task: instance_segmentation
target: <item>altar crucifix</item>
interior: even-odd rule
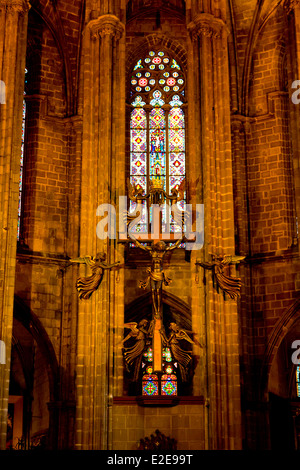
[[[149,253],[152,259],[152,266],[147,269],[148,276],[145,281],[140,281],[140,287],[146,289],[150,284],[152,299],[152,326],[151,324],[153,347],[153,371],[158,372],[162,370],[162,342],[163,320],[162,297],[162,288],[163,284],[167,286],[171,283],[171,279],[167,277],[163,269],[163,260],[165,255],[169,252],[177,248],[185,240],[184,236],[176,241],[175,245],[167,245],[163,240],[153,241],[150,247],[142,245],[131,233],[131,237],[136,246]]]

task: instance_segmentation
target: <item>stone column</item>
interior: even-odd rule
[[[287,27],[289,34],[289,43],[290,43],[288,56],[289,60],[289,68],[291,71],[289,86],[293,85],[300,80],[300,0],[285,0],[284,6],[287,16]],[[290,128],[292,137],[291,142],[293,155],[293,164],[295,188],[295,204],[296,208],[298,225],[299,225],[300,215],[300,147],[299,134],[300,118],[299,89],[298,82],[296,88],[289,89],[290,101]],[[293,99],[293,94],[296,93],[296,100]],[[298,247],[300,250],[299,238],[298,234]]]
[[[211,13],[196,13],[188,27],[198,55],[199,71],[199,85],[201,124],[201,149],[203,189],[203,198],[205,214],[205,241],[203,256],[204,261],[211,261],[212,256],[221,257],[235,254],[232,164],[230,115],[230,94],[228,65],[227,28],[220,16],[220,11],[215,10],[215,16]],[[242,445],[240,392],[238,329],[238,319],[237,302],[226,297],[213,286],[211,274],[207,271],[205,291],[207,387],[207,404],[209,408],[207,428],[207,444],[209,449],[240,449]],[[231,275],[235,275],[233,269]]]
[[[1,220],[0,235],[0,339],[5,342],[6,352],[6,364],[0,365],[0,449],[5,449],[6,443],[7,414],[9,390],[10,358],[12,332],[16,257],[19,182],[21,147],[22,121],[22,107],[24,87],[27,28],[27,15],[29,8],[29,0],[0,0],[0,81],[5,84],[5,100],[1,99],[0,104],[0,214]]]
[[[100,239],[96,234],[96,227],[101,219],[96,214],[97,207],[103,204],[115,204],[117,213],[119,196],[125,195],[125,49],[124,25],[116,15],[106,14],[90,20],[85,27],[83,39],[83,124],[80,239],[80,256],[90,255],[94,256],[99,252],[105,252],[108,264],[123,260],[123,250],[116,239]],[[103,280],[99,288],[89,300],[79,301],[78,320],[77,383],[76,449],[109,449],[111,440],[111,411],[113,395],[117,393],[117,377],[120,372],[121,351],[116,346],[122,339],[124,316],[123,306],[124,298],[123,270],[104,271]],[[78,272],[82,277],[92,274],[82,266]]]

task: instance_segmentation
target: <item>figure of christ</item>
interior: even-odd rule
[[[155,319],[162,319],[162,284],[169,285],[172,280],[166,276],[163,269],[163,260],[165,255],[169,252],[177,248],[183,241],[185,237],[179,238],[173,246],[167,246],[165,242],[161,240],[152,243],[150,247],[142,245],[131,233],[131,237],[136,245],[136,246],[149,253],[152,259],[152,267],[147,269],[148,276],[146,281],[140,281],[140,287],[145,289],[150,283]]]
[[[149,253],[152,259],[152,267],[147,269],[148,277],[145,281],[140,281],[140,287],[145,289],[150,283],[152,297],[153,309],[153,319],[151,323],[153,351],[153,368],[154,372],[158,372],[162,370],[162,346],[161,329],[163,328],[162,307],[162,284],[169,285],[172,280],[166,276],[163,269],[163,260],[165,255],[179,246],[186,237],[179,238],[173,246],[167,246],[165,242],[161,240],[157,242],[152,241],[151,247],[142,245],[132,234],[131,236],[136,246]]]
[[[119,261],[115,263],[111,264],[105,263],[106,255],[105,253],[97,253],[96,257],[88,256],[71,259],[70,260],[71,263],[78,263],[82,264],[84,263],[91,268],[92,275],[85,278],[79,278],[76,282],[76,287],[79,294],[79,299],[89,299],[95,290],[96,291],[98,289],[102,281],[104,273],[104,270],[113,268],[121,263]]]

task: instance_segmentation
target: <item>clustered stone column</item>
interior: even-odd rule
[[[117,243],[117,239],[100,239],[96,234],[96,227],[100,219],[96,214],[97,207],[102,204],[114,204],[117,212],[118,197],[125,194],[125,75],[125,65],[124,26],[117,16],[107,13],[96,18],[92,17],[85,27],[83,41],[83,120],[82,157],[80,256],[89,255],[95,256],[99,252],[106,252],[106,262],[111,263],[123,260],[123,250]],[[101,285],[89,300],[79,301],[78,322],[77,382],[76,449],[106,449],[110,447],[111,437],[111,410],[114,387],[120,386],[116,378],[119,372],[118,353],[114,357],[113,350],[117,350],[117,342],[121,340],[123,329],[124,307],[123,270],[105,271]],[[89,275],[83,267],[79,274],[83,276]]]
[[[193,53],[199,67],[199,87],[201,123],[201,146],[200,153],[202,161],[203,199],[205,214],[205,241],[202,260],[211,261],[211,255],[218,257],[235,254],[233,190],[229,88],[227,40],[228,31],[218,9],[212,13],[195,13],[188,26],[193,44]],[[204,316],[205,314],[206,340],[206,377],[207,386],[206,393],[208,414],[206,446],[211,449],[241,449],[241,439],[240,388],[239,363],[237,302],[224,297],[222,291],[218,292],[213,285],[211,275],[207,272],[206,277]]]
[[[27,15],[29,8],[29,0],[0,0],[0,81],[5,84],[5,101],[2,96],[0,103],[0,211],[1,217],[0,240],[0,339],[5,342],[6,354],[6,363],[0,366],[0,449],[5,449],[6,443],[8,398],[9,394],[10,357],[12,333],[15,275],[17,232],[19,183],[22,129],[22,104],[24,88],[27,27]]]
[[[291,47],[290,48],[290,66],[293,73],[292,81],[296,82],[300,80],[300,0],[285,0],[284,5],[288,21]],[[300,144],[299,137],[300,115],[300,104],[296,104],[291,100],[290,110],[291,114],[291,131],[292,139],[291,139],[293,155],[293,164],[295,187],[295,202],[298,220],[299,220],[300,208]],[[298,85],[296,89],[289,90],[290,95],[300,89]],[[299,98],[299,94],[297,94],[297,98]]]

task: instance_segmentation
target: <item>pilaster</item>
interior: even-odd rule
[[[288,25],[290,46],[289,57],[289,65],[292,71],[292,79],[296,84],[300,79],[300,0],[286,0],[284,3],[284,8],[286,12]],[[297,215],[297,219],[299,220],[300,212],[300,144],[298,136],[299,135],[300,115],[300,104],[295,104],[291,98],[290,103],[290,119],[291,133],[292,137],[291,142],[293,154],[293,163],[295,192],[295,203]],[[298,85],[295,90],[293,87],[290,91],[291,95],[299,89]],[[298,247],[300,251],[300,246],[298,242]]]
[[[97,252],[105,252],[107,262],[112,263],[123,260],[123,252],[116,239],[98,239],[96,233],[96,228],[100,218],[96,214],[97,207],[103,204],[113,204],[118,210],[118,197],[125,194],[124,180],[125,168],[125,64],[124,25],[115,15],[107,14],[88,22],[85,28],[83,42],[83,119],[81,205],[81,228],[79,250],[79,256],[91,255],[95,256]],[[113,371],[118,371],[118,354],[112,355],[123,331],[124,299],[123,274],[113,270],[105,272],[101,285],[89,300],[79,301],[78,318],[77,389],[76,443],[77,449],[106,449],[110,448],[111,428],[111,405],[116,383]],[[88,275],[82,267],[79,275]]]
[[[24,85],[27,24],[27,14],[30,3],[26,0],[0,0],[0,80],[5,83],[6,94],[4,103],[0,104],[0,218],[1,222],[0,239],[0,339],[5,342],[6,352],[6,364],[0,365],[0,449],[5,449],[6,441],[7,413],[9,390],[10,358],[12,331],[15,275],[17,232],[18,206],[21,138],[22,126],[22,105]]]
[[[201,122],[201,153],[203,180],[203,199],[205,215],[204,244],[203,257],[204,261],[211,261],[212,257],[221,257],[235,254],[233,186],[229,90],[228,53],[227,39],[229,31],[222,17],[208,13],[195,13],[192,21],[187,25],[193,44],[194,54],[198,55],[199,71],[199,87]],[[205,290],[205,311],[206,349],[207,403],[209,403],[207,421],[207,448],[212,449],[241,449],[240,382],[239,371],[238,322],[237,302],[224,297],[222,291],[218,292],[213,284],[212,278],[207,272]],[[233,268],[231,275],[236,276]],[[203,273],[198,275],[202,279]]]

